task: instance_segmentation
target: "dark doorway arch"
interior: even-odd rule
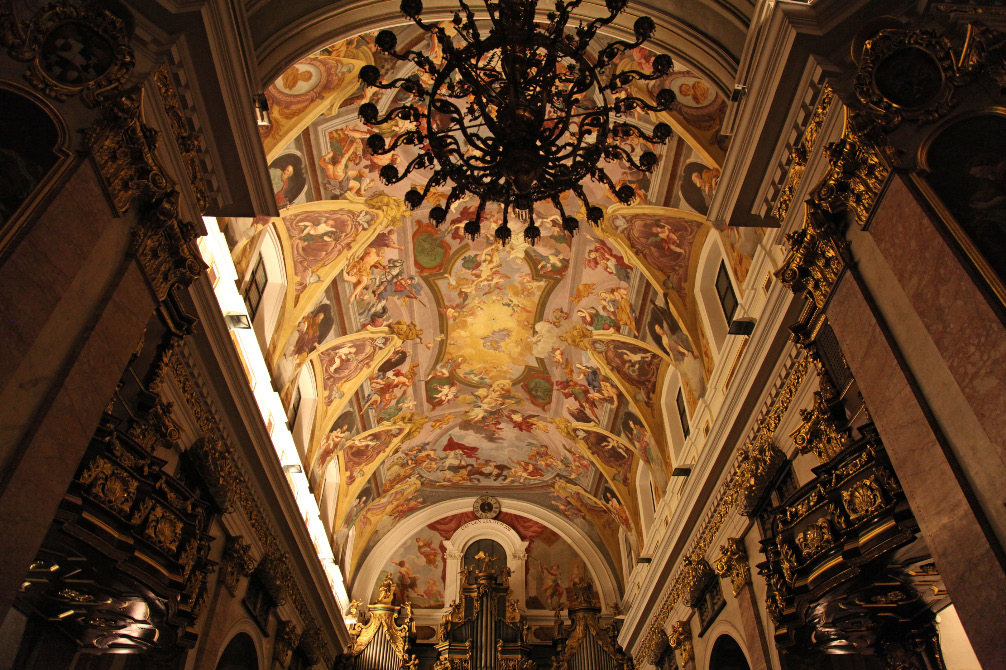
[[[251,636],[246,633],[239,633],[231,639],[217,663],[216,670],[258,670],[259,666],[255,646]]]
[[[750,667],[742,650],[737,642],[728,634],[723,634],[718,637],[714,643],[710,657],[710,670],[750,670]]]

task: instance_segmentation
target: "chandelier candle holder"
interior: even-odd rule
[[[671,72],[674,62],[667,54],[654,57],[650,74],[630,69],[606,74],[619,55],[644,43],[656,29],[653,19],[643,16],[634,21],[634,41],[616,40],[600,48],[593,63],[587,56],[589,46],[599,29],[615,21],[628,0],[605,0],[609,16],[566,30],[572,13],[583,0],[557,1],[545,24],[536,22],[537,0],[486,0],[488,35],[483,36],[472,9],[462,0],[449,25],[424,23],[422,0],[403,0],[400,11],[434,39],[444,55],[439,64],[419,50],[396,51],[397,35],[386,29],[376,36],[377,47],[399,61],[409,61],[427,76],[421,79],[418,73],[384,82],[377,66],[363,66],[358,77],[368,87],[400,90],[408,103],[394,107],[382,116],[372,101],[359,106],[360,120],[376,127],[397,121],[405,130],[388,142],[379,131],[368,138],[367,146],[374,155],[388,155],[404,145],[419,146],[419,154],[400,172],[394,164],[383,165],[379,175],[386,185],[400,182],[416,170],[434,168],[422,191],[414,187],[405,194],[405,202],[412,210],[422,204],[432,189],[452,184],[446,203],[431,208],[429,218],[437,227],[445,221],[452,206],[469,193],[480,199],[475,218],[465,223],[464,232],[474,240],[479,234],[487,202],[502,207],[502,222],[495,230],[495,238],[505,245],[512,237],[507,215],[525,221],[524,238],[533,245],[542,235],[532,216],[535,202],[551,201],[560,214],[563,229],[572,236],[579,228],[578,218],[566,215],[561,196],[572,191],[582,204],[587,219],[596,226],[603,220],[603,209],[589,202],[581,182],[588,176],[607,187],[623,205],[632,203],[636,193],[631,185],[616,186],[599,163],[623,161],[637,171],[651,173],[659,160],[652,150],[635,157],[619,143],[634,138],[662,145],[671,135],[670,125],[660,122],[648,133],[620,118],[632,111],[669,111],[676,97],[670,88],[657,92],[654,103],[632,95],[627,88],[635,80],[655,80]]]

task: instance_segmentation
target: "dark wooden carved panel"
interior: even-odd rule
[[[769,536],[762,542],[767,560],[758,566],[768,583],[767,608],[776,625],[775,642],[792,667],[820,662],[820,655],[862,655],[884,660],[893,668],[941,668],[933,612],[947,595],[881,442],[873,426],[863,426],[860,438],[813,471],[816,477],[762,517]]]

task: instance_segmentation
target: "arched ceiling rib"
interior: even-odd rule
[[[715,347],[698,316],[695,285],[702,248],[714,239],[738,287],[743,284],[760,233],[755,229],[717,229],[705,220],[726,145],[718,133],[726,103],[711,83],[682,68],[655,82],[636,82],[643,97],[669,86],[679,95],[673,111],[658,118],[640,115],[638,124],[668,121],[677,130],[665,146],[627,146],[635,154],[651,148],[660,154],[661,170],[650,176],[613,162],[607,169],[616,182],[634,187],[638,203],[625,208],[600,184],[584,183],[590,199],[607,210],[603,224],[566,236],[551,205],[536,205],[535,217],[544,234],[535,248],[524,244],[519,227],[511,244],[502,247],[485,236],[471,243],[460,228],[474,214],[474,203],[462,199],[439,230],[429,223],[428,210],[447,196],[437,189],[412,213],[401,198],[418,178],[387,187],[377,177],[381,166],[394,158],[370,155],[365,139],[373,132],[394,133],[394,128],[372,129],[358,122],[357,109],[364,99],[387,103],[379,91],[361,89],[355,75],[368,62],[393,72],[402,65],[376,51],[373,32],[331,44],[285,69],[267,91],[273,125],[261,130],[281,217],[224,221],[238,272],[250,269],[260,238],[272,230],[279,240],[287,279],[276,330],[269,334],[266,357],[283,400],[290,405],[306,369],[310,371],[317,400],[302,453],[345,574],[354,576],[387,538],[427,508],[490,492],[504,500],[504,510],[522,506],[576,527],[620,579],[623,554],[638,552],[642,540],[641,507],[654,501],[639,493],[639,481],[653,481],[652,498],[659,501],[674,465],[667,422],[678,420],[673,398],[661,397],[668,376],[678,378],[689,414],[704,395]],[[646,67],[654,53],[640,48],[612,67]],[[400,43],[425,39],[416,29],[400,28]],[[500,213],[490,208],[482,229],[493,230]],[[584,220],[579,203],[566,202],[567,209]]]
[[[284,70],[307,54],[339,41],[371,31],[412,24],[399,11],[400,0],[358,0],[351,2],[265,0],[249,5],[248,20],[264,86],[278,77]],[[621,37],[631,34],[632,21],[638,16],[650,16],[658,27],[649,44],[658,50],[673,55],[690,69],[700,74],[721,93],[732,90],[753,6],[744,0],[711,0],[707,2],[668,2],[664,0],[634,0],[610,30]],[[424,20],[448,20],[458,5],[450,0],[424,2]],[[604,14],[604,3],[586,0],[574,14],[577,19],[591,19]],[[481,2],[471,3],[476,15],[482,16]],[[550,0],[540,0],[539,10],[546,11]]]

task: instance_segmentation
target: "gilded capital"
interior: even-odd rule
[[[720,547],[721,555],[713,564],[713,569],[719,577],[730,578],[733,593],[736,597],[744,587],[751,582],[751,577],[747,554],[741,538],[729,538],[726,543]]]

